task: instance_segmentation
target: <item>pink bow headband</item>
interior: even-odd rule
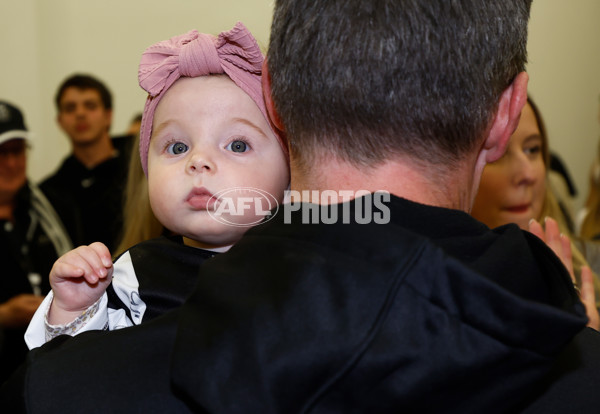
[[[155,44],[147,48],[142,56],[138,74],[139,84],[149,95],[146,101],[141,124],[139,147],[142,166],[147,177],[148,172],[147,168],[148,152],[155,109],[166,91],[181,77],[195,77],[208,75],[227,74],[233,82],[251,97],[271,125],[264,103],[261,85],[261,72],[264,58],[254,37],[242,23],[238,22],[231,30],[219,34],[218,38],[208,34],[200,34],[195,30]],[[287,155],[287,148],[280,135],[275,133],[284,151]]]

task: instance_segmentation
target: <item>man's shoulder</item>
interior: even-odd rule
[[[128,161],[130,158],[134,149],[137,148],[135,144],[136,138],[132,135],[120,135],[111,137],[112,142],[114,147],[118,152],[118,156],[123,159]]]
[[[42,190],[47,191],[50,189],[55,189],[64,185],[65,182],[71,181],[79,174],[76,174],[77,169],[79,163],[72,154],[65,158],[55,171],[44,178],[39,184],[39,186]]]
[[[73,191],[73,176],[63,171],[59,170],[42,180],[38,185],[39,188],[42,192],[55,207],[57,206],[62,210],[67,209],[68,204],[78,204]]]
[[[448,254],[429,239],[394,225],[296,225],[275,222],[253,230],[228,252],[203,265],[195,292],[182,310],[181,331],[195,334],[177,340],[173,367],[176,384],[193,399],[209,371],[212,379],[224,374],[214,360],[219,360],[222,349],[206,345],[212,342],[222,345],[220,328],[212,330],[206,326],[235,326],[236,343],[227,345],[227,357],[243,356],[246,363],[252,358],[244,344],[250,343],[267,353],[255,355],[262,371],[295,372],[294,378],[319,378],[323,380],[292,387],[288,378],[279,378],[272,384],[279,394],[282,411],[304,405],[315,388],[319,388],[319,405],[337,407],[339,411],[392,412],[429,403],[431,412],[484,412],[492,407],[504,412],[523,401],[538,384],[553,363],[553,356],[585,326],[585,317],[572,309],[562,309],[519,297]],[[286,350],[286,361],[271,365],[269,349]],[[248,364],[249,370],[239,369],[239,378],[256,378],[255,364]],[[190,362],[206,368],[202,374],[189,372]],[[495,386],[499,378],[507,378],[511,384],[502,390]],[[240,397],[247,389],[231,387],[231,395]],[[260,409],[260,389],[256,389],[257,400],[247,401]],[[385,379],[375,385],[369,382],[370,374]],[[382,355],[397,364],[381,364]],[[291,365],[282,371],[280,363]]]

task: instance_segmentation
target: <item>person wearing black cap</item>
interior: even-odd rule
[[[55,260],[73,247],[71,241],[55,210],[38,187],[27,179],[26,172],[27,150],[32,136],[26,128],[22,114],[19,109],[9,103],[0,101],[0,262],[2,267],[0,281],[0,384],[21,363],[27,350],[23,337],[26,328],[33,314],[50,288],[48,280],[48,274]]]

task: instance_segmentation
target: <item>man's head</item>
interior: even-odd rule
[[[73,75],[65,80],[58,89],[55,99],[58,113],[57,120],[62,129],[69,137],[74,145],[86,145],[94,142],[99,139],[107,138],[112,118],[112,100],[111,93],[103,83],[89,75]]]
[[[19,189],[26,183],[26,150],[30,135],[26,128],[22,114],[20,110],[8,102],[0,101],[0,204],[11,203]]]
[[[527,28],[530,0],[460,0],[452,1],[388,0],[380,1],[350,0],[278,0],[275,7],[268,57],[268,67],[271,78],[271,93],[277,113],[290,141],[292,156],[300,163],[310,163],[313,155],[334,155],[357,166],[373,166],[398,155],[427,163],[442,163],[450,168],[481,143],[493,119],[501,94],[525,66]]]

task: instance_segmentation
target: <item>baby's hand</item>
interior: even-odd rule
[[[50,273],[50,283],[53,289],[54,297],[48,316],[48,322],[53,325],[69,323],[92,305],[102,296],[112,279],[113,265],[109,250],[105,245],[98,241],[87,246],[81,246],[64,254],[55,263]]]

